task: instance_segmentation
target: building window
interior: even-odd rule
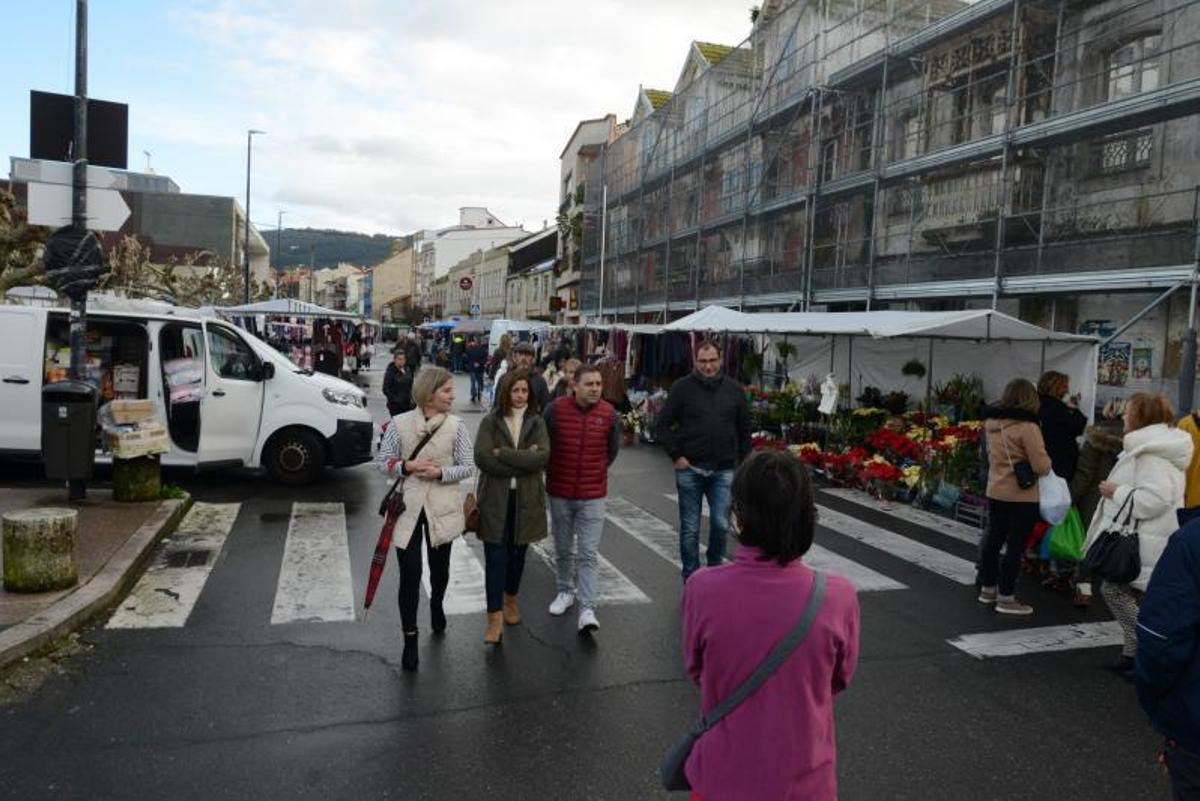
[[[906,160],[914,158],[920,153],[921,119],[919,113],[910,113],[901,119],[897,127],[898,140],[896,150],[896,160]]]
[[[1153,155],[1153,132],[1150,128],[1109,136],[1092,143],[1090,157],[1090,173],[1094,176],[1116,174],[1149,166]]]
[[[825,141],[822,146],[821,155],[821,178],[822,182],[827,182],[832,180],[836,177],[838,156],[838,139],[832,138]]]
[[[1159,56],[1161,35],[1154,34],[1137,38],[1112,51],[1106,59],[1107,99],[1111,101],[1144,92],[1152,91],[1159,86]]]
[[[990,125],[990,133],[999,134],[1004,132],[1007,121],[1007,91],[1005,86],[1001,86],[993,91],[989,99]]]

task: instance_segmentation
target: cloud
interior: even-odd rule
[[[398,233],[454,223],[461,205],[485,205],[506,221],[521,220],[534,229],[558,207],[559,153],[579,120],[613,112],[622,120],[630,113],[638,84],[671,88],[693,38],[738,43],[749,31],[745,3],[696,4],[682,0],[579,2],[564,0],[514,0],[501,4],[458,0],[343,0],[333,7],[324,0],[212,0],[171,14],[178,28],[204,57],[208,93],[220,107],[172,117],[148,108],[146,118],[165,139],[219,142],[235,160],[238,133],[253,125],[269,133],[255,142],[255,199],[285,204],[290,223]]]

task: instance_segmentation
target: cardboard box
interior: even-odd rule
[[[114,423],[123,424],[137,423],[145,421],[153,421],[155,416],[154,402],[150,399],[125,399],[112,401],[110,405]]]
[[[114,458],[128,459],[136,458],[152,454],[165,453],[170,450],[170,440],[166,427],[158,422],[142,422],[135,430],[106,433],[106,442]]]

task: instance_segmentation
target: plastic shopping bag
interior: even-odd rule
[[[1075,507],[1071,507],[1063,522],[1054,527],[1048,536],[1050,554],[1055,558],[1079,562],[1083,559],[1083,545],[1086,533],[1080,514]]]
[[[1052,526],[1057,526],[1065,520],[1071,507],[1070,491],[1067,481],[1052,471],[1038,479],[1040,517]]]

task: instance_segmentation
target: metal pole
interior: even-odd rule
[[[605,279],[605,268],[607,217],[607,183],[605,182],[602,187],[601,232],[601,237],[599,259],[599,297],[597,322],[602,322],[603,318]]]
[[[250,300],[250,259],[249,246],[250,242],[251,212],[250,208],[251,204],[250,192],[251,188],[251,162],[252,136],[264,132],[250,128],[247,132],[246,197],[243,266],[243,277],[244,281],[243,302],[248,304]]]
[[[73,121],[72,226],[81,237],[87,230],[87,203],[86,194],[88,161],[87,154],[87,38],[88,0],[76,0],[75,95],[73,105]],[[78,293],[71,306],[69,333],[70,359],[70,375],[73,380],[83,381],[86,376],[86,293]],[[73,479],[68,481],[68,498],[74,502],[86,499],[86,480]]]
[[[1194,267],[1190,282],[1188,318],[1188,326],[1183,338],[1182,349],[1182,363],[1180,372],[1178,412],[1183,416],[1194,410],[1194,397],[1196,378],[1197,337],[1196,322],[1197,285],[1200,280],[1200,216],[1195,216],[1194,223],[1196,228],[1194,240]],[[1196,190],[1200,194],[1200,186]]]
[[[282,216],[287,212],[283,210],[279,210],[277,214],[276,251],[274,255],[275,271],[275,279],[274,296],[277,300],[279,296],[279,290],[280,272],[279,259],[281,255],[281,234]]]

